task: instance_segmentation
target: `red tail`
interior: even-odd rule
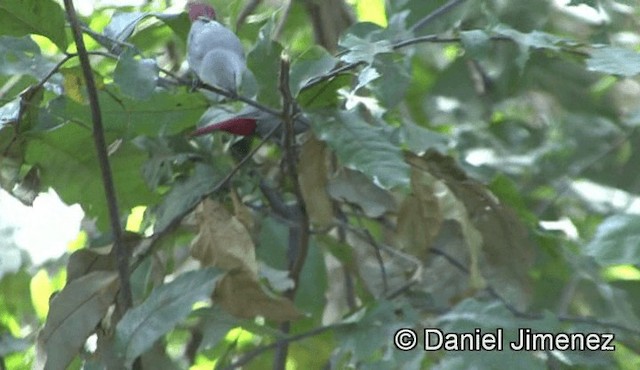
[[[235,117],[230,119],[208,125],[195,130],[189,136],[199,136],[218,131],[223,131],[240,136],[249,136],[255,132],[257,124],[256,119],[243,117]]]

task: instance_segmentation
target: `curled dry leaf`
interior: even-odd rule
[[[333,220],[333,207],[327,192],[327,177],[328,169],[326,155],[326,147],[324,143],[318,140],[314,136],[310,136],[308,140],[302,145],[298,167],[298,177],[302,194],[311,223],[319,227],[326,227],[330,226]]]
[[[205,266],[214,266],[225,270],[244,269],[256,276],[258,269],[255,254],[254,244],[246,227],[221,204],[207,198],[197,207],[196,216],[199,226],[199,232],[192,243],[191,255]]]
[[[102,271],[93,271],[68,283],[51,301],[49,313],[44,327],[37,337],[35,369],[65,369],[76,356],[88,337],[94,332],[98,324],[106,314],[109,308],[113,303],[119,288],[118,272]]]
[[[407,160],[412,166],[413,172],[420,171],[427,177],[433,179],[433,189],[441,211],[443,219],[456,222],[444,224],[432,245],[468,267],[471,276],[470,289],[476,289],[480,287],[478,278],[485,279],[511,303],[522,308],[527,306],[530,285],[527,273],[533,261],[533,246],[526,229],[517,217],[514,211],[499,201],[483,184],[467,176],[465,172],[457,166],[453,159],[430,150],[421,157],[407,153]],[[441,277],[454,267],[440,257],[424,270],[432,274],[426,279],[439,277],[438,281],[443,282],[447,280]],[[474,276],[479,272],[481,276]],[[447,286],[452,286],[450,281]]]
[[[214,293],[213,297],[214,301],[219,302],[226,311],[239,318],[249,319],[259,315],[271,320],[279,322],[289,321],[300,318],[301,314],[297,309],[292,302],[287,299],[274,295],[266,291],[259,283],[252,274],[244,270],[234,270],[228,272],[219,283]]]
[[[213,266],[226,270],[226,274],[218,284],[213,295],[214,301],[218,303],[233,315],[242,318],[251,318],[257,315],[276,321],[285,321],[299,318],[300,314],[293,304],[289,300],[267,293],[260,284],[258,276],[258,266],[255,254],[254,244],[246,227],[221,204],[207,198],[200,205],[196,211],[196,217],[198,221],[200,230],[193,242],[191,252],[192,256],[206,266]]]

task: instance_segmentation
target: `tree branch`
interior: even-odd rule
[[[132,306],[132,296],[130,284],[129,255],[123,240],[123,231],[121,225],[116,193],[109,161],[96,86],[87,51],[83,40],[80,26],[72,0],[64,0],[64,3],[75,41],[81,66],[86,83],[86,88],[90,106],[93,125],[93,137],[104,188],[113,236],[114,250],[120,281],[120,294],[121,302],[117,306],[121,315]]]
[[[428,25],[434,20],[452,10],[466,1],[467,0],[451,0],[440,7],[436,9],[420,20],[413,25],[410,29],[411,32],[414,33],[422,29]]]
[[[285,296],[293,301],[300,283],[300,276],[307,257],[309,244],[309,219],[305,207],[304,200],[298,179],[297,158],[294,141],[295,137],[294,126],[297,107],[289,87],[290,60],[287,55],[281,57],[279,87],[281,93],[283,104],[282,116],[285,128],[284,146],[285,160],[289,176],[293,185],[293,190],[296,200],[296,211],[293,216],[297,219],[297,225],[289,231],[289,248],[291,259],[289,265],[289,275],[293,282],[293,287],[285,292]],[[273,369],[284,369],[288,351],[288,343],[278,341]],[[283,333],[288,333],[290,329],[290,322],[284,322],[280,328]]]

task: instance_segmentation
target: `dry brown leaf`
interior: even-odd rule
[[[333,221],[333,207],[327,192],[327,176],[328,170],[326,162],[326,145],[312,136],[302,145],[298,167],[298,178],[302,194],[311,223],[319,227],[327,227],[331,225]]]
[[[242,269],[250,272],[257,277],[258,266],[256,261],[254,244],[245,226],[222,205],[215,201],[206,198],[198,207],[196,214],[200,229],[197,235],[192,242],[191,255],[205,266],[214,266],[226,270]]]
[[[213,299],[234,316],[242,318],[252,318],[259,315],[272,320],[281,321],[293,320],[302,316],[290,300],[267,293],[262,287],[258,279],[258,265],[256,260],[254,244],[245,226],[221,204],[207,198],[200,205],[196,211],[196,218],[199,224],[200,230],[192,244],[191,254],[204,265],[217,267],[228,271],[218,284],[213,294]]]
[[[241,201],[238,195],[234,189],[230,193],[233,204],[235,216],[245,227],[250,232],[254,229],[255,225],[254,219],[252,213],[248,207]]]
[[[406,197],[402,203],[399,210],[398,215],[396,235],[396,242],[399,247],[411,253],[417,257],[422,261],[425,261],[433,241],[440,231],[443,216],[432,184],[435,180],[429,174],[418,168],[412,168],[411,177],[411,184],[412,194]]]
[[[448,188],[453,196],[444,198],[449,200],[445,203],[440,202],[441,207],[451,207],[453,218],[445,217],[458,222],[465,242],[468,248],[472,247],[474,239],[480,239],[481,246],[478,257],[474,260],[474,249],[469,250],[470,259],[465,261],[472,271],[474,263],[478,263],[481,274],[493,287],[500,291],[502,296],[522,309],[527,305],[530,288],[528,272],[533,262],[533,253],[535,249],[526,229],[512,209],[502,203],[481,183],[469,177],[460,169],[452,158],[433,151],[428,151],[423,157],[409,156],[408,160],[415,167],[425,169],[436,178],[440,180],[440,190],[436,187],[436,193]],[[455,205],[464,204],[463,209]]]
[[[270,320],[281,322],[298,319],[302,316],[292,302],[287,299],[273,295],[265,291],[252,273],[244,270],[234,270],[228,272],[217,285],[213,298],[215,302],[220,303],[223,308],[231,314],[239,318],[253,318],[256,316],[262,316]]]

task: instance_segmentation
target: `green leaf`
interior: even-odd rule
[[[156,85],[156,81],[158,77],[158,67],[154,59],[142,59],[138,60],[134,58],[135,54],[130,48],[120,55],[120,56],[114,72],[114,82],[120,86],[122,93],[134,99],[143,100],[148,100],[154,92]]]
[[[398,186],[407,186],[409,182],[409,166],[404,161],[401,149],[391,142],[391,135],[382,128],[367,124],[355,111],[340,111],[332,117],[318,117],[313,120],[314,128],[320,139],[328,143],[331,148],[335,151],[342,164],[352,169],[359,170],[373,180],[376,185],[386,189]]]
[[[30,75],[38,79],[44,78],[56,65],[42,57],[39,46],[28,36],[19,38],[0,36],[0,75]],[[61,79],[59,74],[55,74],[49,82],[61,83]]]
[[[36,34],[44,36],[48,38],[62,50],[66,50],[67,42],[65,28],[65,16],[61,7],[54,0],[5,0],[0,3],[0,34],[15,36],[22,36],[32,34]]]
[[[627,49],[619,47],[604,46],[593,50],[586,62],[588,69],[593,71],[606,73],[628,77],[632,77],[640,73],[640,53]]]
[[[474,299],[465,299],[448,312],[438,318],[435,327],[445,333],[474,333],[477,328],[483,333],[495,333],[497,329],[503,330],[503,351],[458,351],[448,352],[445,358],[448,362],[456,357],[459,362],[459,368],[469,368],[475,366],[482,369],[505,368],[512,368],[538,370],[546,369],[545,363],[532,352],[523,351],[517,352],[510,349],[509,342],[517,340],[518,330],[522,328],[530,328],[535,332],[556,332],[560,331],[559,323],[553,314],[547,313],[541,320],[530,320],[517,318],[499,301],[484,302]]]
[[[208,299],[221,275],[220,271],[214,268],[207,268],[188,272],[179,276],[174,280],[154,289],[149,296],[143,303],[127,312],[116,326],[115,335],[115,346],[118,356],[124,360],[125,366],[130,366],[136,358],[150,348],[156,340],[169,331],[177,324],[184,319],[191,313],[193,305],[200,301]]]
[[[196,164],[194,173],[186,179],[178,181],[164,198],[162,202],[158,207],[156,211],[156,215],[157,219],[154,226],[156,232],[164,229],[172,223],[175,219],[194,206],[203,199],[203,196],[213,190],[217,184],[220,178],[211,166],[201,163]]]
[[[352,34],[347,34],[339,43],[340,46],[348,49],[347,53],[341,56],[341,60],[347,63],[353,63],[364,62],[368,64],[373,63],[374,57],[378,54],[385,53],[389,53],[393,51],[391,44],[388,40],[384,40],[373,42],[360,38]]]
[[[145,12],[129,12],[125,13],[116,13],[109,24],[104,28],[104,33],[108,38],[123,42],[127,40],[133,33],[137,24],[149,14]]]
[[[586,245],[586,254],[594,257],[600,264],[605,266],[627,264],[640,264],[640,215],[624,214],[626,215],[615,215],[606,219],[600,224],[592,241]]]
[[[477,58],[486,56],[490,47],[490,37],[485,31],[481,30],[472,30],[468,31],[464,31],[460,33],[460,36],[466,52],[470,58]]]
[[[258,84],[258,100],[273,107],[277,107],[281,105],[279,90],[280,60],[283,50],[282,45],[272,39],[273,20],[270,20],[266,25],[262,27],[259,33],[257,42],[254,47],[249,53],[247,57],[247,65],[253,74]]]
[[[97,325],[106,314],[109,308],[113,303],[119,288],[118,276],[116,272],[96,271],[90,273],[71,282],[61,291],[52,298],[45,326],[38,336],[37,343],[38,361],[43,361],[40,365],[47,369],[65,369],[78,353],[91,333],[95,331]]]
[[[52,186],[67,204],[79,203],[90,217],[96,217],[100,228],[105,231],[109,224],[103,184],[90,129],[74,124],[66,124],[52,131],[35,134],[28,144],[26,155],[26,162],[40,167],[43,187]],[[109,158],[120,210],[124,212],[138,205],[153,204],[157,197],[151,192],[142,179],[141,171],[146,155],[127,141],[113,147]]]
[[[575,44],[573,42],[548,33],[535,30],[529,33],[524,33],[508,27],[504,25],[499,25],[494,31],[496,34],[508,37],[516,43],[519,47],[520,53],[516,60],[518,66],[521,71],[524,67],[530,56],[530,49],[547,49],[556,51],[560,50],[559,44]]]
[[[388,109],[397,106],[404,98],[412,79],[409,58],[396,52],[377,55],[372,66],[380,73],[381,77],[372,81],[370,88],[383,106]]]
[[[117,101],[112,95],[105,92],[99,92],[99,98],[104,125],[107,132],[126,137],[133,137],[141,135],[157,136],[158,134],[171,135],[179,133],[188,127],[193,127],[208,106],[205,98],[199,94],[183,92],[179,93],[160,92],[152,95],[150,99],[141,101],[123,97]],[[57,122],[42,122],[41,126],[48,128],[69,120],[85,123],[87,127],[91,125],[91,114],[88,106],[63,97],[60,97],[51,101],[48,106],[46,119],[53,120]]]
[[[337,61],[334,57],[327,52],[324,48],[314,45],[314,46],[295,59],[291,67],[290,78],[290,88],[293,96],[296,96],[303,86],[307,84],[312,78],[326,74],[336,65]]]
[[[181,40],[185,40],[187,39],[191,24],[187,14],[184,12],[177,14],[171,14],[155,13],[156,17],[165,23],[177,36]]]
[[[403,123],[401,130],[401,135],[403,142],[409,150],[417,154],[423,153],[430,149],[434,149],[440,152],[445,152],[447,148],[449,140],[447,136],[420,126],[408,120]]]

